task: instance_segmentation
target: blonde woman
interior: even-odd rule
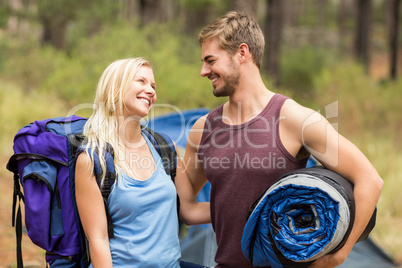
[[[86,151],[78,156],[76,167],[76,198],[81,221],[88,240],[91,259],[91,267],[180,267],[180,248],[178,236],[178,220],[176,206],[176,189],[169,176],[165,173],[161,159],[148,139],[141,132],[140,119],[147,115],[157,98],[154,74],[150,63],[142,58],[129,58],[116,61],[109,65],[101,76],[97,87],[93,113],[85,125],[84,133],[87,138]],[[110,144],[114,151],[114,162],[117,175],[117,179],[108,198],[109,211],[112,219],[114,230],[114,237],[109,239],[108,235],[105,208],[99,187],[94,176],[91,151],[95,150],[99,152],[101,167],[105,170],[103,154],[106,144]],[[180,217],[187,224],[201,224],[210,222],[209,203],[197,203],[189,181],[185,174],[183,166],[178,157],[176,185],[180,198]]]

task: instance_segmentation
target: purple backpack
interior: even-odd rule
[[[7,168],[14,173],[13,224],[16,228],[17,240],[17,267],[23,267],[21,248],[22,227],[21,210],[21,199],[25,204],[25,223],[28,234],[33,243],[46,250],[46,261],[52,266],[66,264],[62,267],[86,267],[85,246],[85,237],[80,222],[75,200],[74,176],[75,170],[75,154],[84,139],[82,131],[87,119],[75,116],[66,118],[62,117],[37,121],[24,127],[15,135],[13,148],[15,153],[8,162]],[[20,189],[20,183],[23,189],[23,195]],[[19,203],[17,213],[16,210],[17,202]]]
[[[81,145],[84,140],[83,129],[87,119],[73,115],[69,117],[52,118],[32,123],[22,128],[14,137],[14,154],[10,159],[6,168],[14,173],[13,217],[12,224],[16,228],[17,244],[17,268],[23,268],[21,243],[22,233],[21,200],[25,203],[25,225],[29,236],[33,243],[46,250],[46,260],[50,267],[80,267],[88,267],[90,260],[86,245],[86,239],[79,218],[75,196],[75,161]],[[172,140],[167,136],[144,127],[142,131],[150,140],[163,160],[165,170],[174,182],[176,171],[176,152]],[[108,211],[107,200],[111,186],[114,182],[115,176],[113,157],[113,150],[107,149],[105,153],[107,182],[102,188],[108,223],[108,229],[109,237],[113,237],[113,225]],[[94,151],[94,173],[99,185],[102,172],[97,154]],[[20,186],[24,189],[22,194]]]

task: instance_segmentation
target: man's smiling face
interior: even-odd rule
[[[237,85],[239,84],[240,74],[238,63],[236,63],[233,57],[227,52],[220,47],[217,38],[213,38],[206,41],[202,44],[202,59],[203,63],[200,75],[203,77],[206,77],[212,81],[212,85],[214,89],[213,94],[218,97],[227,96],[232,95],[235,91]]]

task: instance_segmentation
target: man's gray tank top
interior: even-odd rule
[[[222,120],[223,105],[210,112],[207,117],[198,152],[198,157],[202,164],[207,178],[211,185],[211,196],[210,194],[212,224],[216,234],[218,247],[215,259],[219,267],[252,267],[249,262],[244,256],[241,249],[241,242],[242,234],[247,218],[248,211],[256,200],[270,187],[277,178],[286,173],[306,166],[307,159],[298,160],[287,151],[280,140],[278,127],[280,120],[286,120],[286,118],[280,118],[280,112],[284,103],[288,98],[279,94],[275,94],[261,113],[244,124],[236,125],[225,124]]]

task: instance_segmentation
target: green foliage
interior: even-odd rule
[[[211,92],[212,88],[209,81],[199,75],[201,66],[200,57],[200,48],[195,40],[181,39],[171,33],[167,25],[151,25],[143,29],[136,28],[127,23],[122,23],[118,27],[106,28],[90,38],[84,39],[71,50],[69,56],[50,47],[42,48],[30,42],[19,46],[11,51],[12,55],[6,62],[2,78],[11,81],[15,81],[25,92],[38,91],[44,94],[48,93],[53,94],[68,103],[70,107],[84,103],[92,103],[97,82],[103,71],[111,62],[121,58],[142,56],[150,60],[154,68],[157,85],[158,102],[178,106],[182,108],[207,107],[212,108],[223,101],[212,96]]]
[[[281,83],[283,87],[292,89],[296,94],[305,98],[310,98],[313,87],[314,78],[324,67],[330,67],[334,60],[335,55],[334,52],[328,49],[309,46],[305,46],[293,49],[289,48],[282,48],[281,65]]]
[[[86,4],[85,8],[81,8],[76,11],[76,15],[74,21],[69,25],[69,29],[66,34],[66,43],[67,51],[70,51],[75,48],[76,44],[80,42],[80,40],[85,39],[89,36],[92,36],[98,32],[99,32],[103,25],[114,25],[118,19],[117,13],[120,6],[124,4],[124,2],[120,2],[105,0],[92,0],[90,1],[83,1],[88,4]]]
[[[366,75],[362,67],[354,62],[345,60],[331,67],[330,69],[324,69],[314,78],[314,84],[315,100],[322,107],[339,100],[339,125],[342,131],[356,135],[362,131],[372,131],[378,135],[386,135],[391,138],[395,138],[402,132],[402,118],[400,115],[400,100],[402,96],[400,89],[402,85],[400,80],[396,82],[381,83]]]
[[[7,26],[8,20],[10,14],[10,10],[9,6],[4,4],[0,4],[0,28],[3,28]]]
[[[85,7],[87,1],[73,0],[60,0],[56,1],[50,0],[39,0],[37,4],[39,18],[43,19],[48,20],[62,21],[72,19],[75,15],[76,11],[81,9]]]
[[[0,73],[4,70],[4,66],[6,61],[8,60],[10,55],[6,52],[10,51],[9,46],[9,41],[5,39],[1,40],[0,38]]]
[[[97,82],[102,72],[112,61],[121,58],[142,56],[150,60],[154,68],[157,85],[158,103],[166,103],[184,108],[203,107],[210,107],[221,102],[210,94],[207,88],[212,88],[208,80],[199,76],[201,65],[196,51],[189,52],[193,59],[184,56],[182,50],[183,43],[175,36],[171,35],[167,27],[159,25],[152,25],[142,30],[134,28],[126,23],[115,29],[105,29],[89,39],[83,40],[71,53],[71,58],[64,57],[63,61],[47,75],[40,88],[41,92],[53,92],[71,105],[92,102]]]
[[[52,75],[54,71],[58,69],[66,60],[66,58],[64,54],[57,51],[50,47],[41,48],[34,43],[27,40],[26,43],[11,50],[10,49],[10,54],[4,64],[4,69],[2,75],[2,77],[10,81],[14,81],[20,85],[23,90],[27,92],[36,90],[40,87],[42,83]]]
[[[61,100],[52,95],[35,92],[26,93],[20,88],[8,83],[0,82],[0,133],[3,133],[0,136],[0,153],[11,155],[12,151],[11,142],[14,139],[12,138],[20,128],[34,121],[51,117],[61,116],[66,114],[66,106]]]
[[[34,42],[28,40],[9,49],[4,61],[4,68],[0,70],[0,78],[2,82],[0,97],[2,118],[0,122],[4,139],[0,143],[9,141],[19,128],[33,120],[55,116],[64,116],[73,111],[83,116],[89,116],[91,105],[98,80],[104,69],[113,61],[120,58],[143,56],[152,62],[156,80],[158,98],[154,113],[173,112],[172,110],[202,107],[214,108],[226,99],[212,97],[212,86],[209,80],[198,75],[201,67],[200,56],[200,49],[196,40],[184,39],[172,34],[167,25],[151,25],[144,29],[139,29],[127,24],[120,24],[119,27],[105,28],[90,38],[84,39],[71,50],[69,55],[49,47],[40,47]]]
[[[182,6],[186,7],[187,8],[195,10],[203,8],[207,6],[213,6],[215,10],[222,11],[226,9],[227,9],[228,4],[228,0],[222,1],[224,0],[181,0],[180,2]]]
[[[311,1],[312,0],[305,0],[305,2],[310,2],[308,5],[307,3],[305,9],[297,18],[297,25],[300,26],[317,27],[317,26],[321,27],[325,25],[326,26],[333,26],[337,19],[337,13],[338,9],[337,4],[340,4],[335,1],[325,1],[325,3],[322,3],[324,9],[320,10],[320,5],[317,4],[315,0]],[[318,21],[320,16],[322,17],[322,22]],[[323,14],[319,13],[323,12]]]

